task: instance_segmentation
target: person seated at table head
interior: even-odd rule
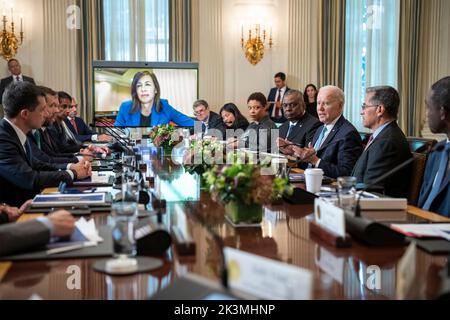
[[[318,118],[317,109],[317,100],[318,92],[317,87],[313,84],[309,84],[305,87],[304,94],[304,101],[306,105],[306,112],[315,117]]]
[[[364,102],[362,106],[361,114],[364,127],[372,130],[372,134],[362,154],[355,165],[351,176],[357,177],[357,183],[363,183],[367,186],[372,184],[376,179],[412,157],[407,139],[397,123],[400,100],[397,90],[389,86],[378,86],[367,88]],[[409,183],[411,172],[411,168],[407,167],[389,177],[384,181],[380,182],[377,187],[381,187],[386,195],[393,197],[407,197]]]
[[[193,109],[196,120],[202,123],[202,133],[207,134],[208,129],[218,129],[221,125],[222,120],[220,116],[216,112],[211,111],[207,101],[203,100],[196,100],[193,105]]]
[[[40,161],[33,157],[30,146],[27,141],[27,135],[31,130],[40,128],[43,124],[46,107],[46,101],[43,93],[34,85],[28,82],[19,82],[10,85],[6,90],[3,99],[4,104],[5,118],[0,121],[0,202],[5,202],[14,206],[19,206],[28,199],[32,198],[44,188],[57,187],[62,182],[69,184],[78,179],[83,179],[91,175],[91,168],[89,162],[82,162],[73,166],[68,170],[59,170],[56,166]]]
[[[272,130],[278,130],[276,125],[270,118],[268,112],[268,105],[264,94],[257,92],[250,95],[247,101],[249,115],[251,122],[244,135],[248,135],[248,140],[247,147],[254,151],[267,152],[271,153],[272,147]],[[274,144],[273,149],[277,148]]]
[[[147,127],[168,124],[172,122],[179,126],[194,127],[194,120],[173,108],[168,101],[160,97],[161,92],[159,83],[155,74],[146,71],[136,73],[133,79],[131,87],[131,94],[132,100],[126,101],[121,104],[114,126],[123,127]]]
[[[83,119],[77,116],[77,110],[78,106],[74,98],[64,91],[59,91],[58,95],[61,104],[68,105],[64,112],[68,115],[63,120],[68,128],[75,136],[79,141],[84,142],[88,141],[101,142],[112,142],[112,137],[108,135],[104,134],[99,135],[94,133],[84,121]]]
[[[423,181],[418,202],[418,206],[426,210],[450,217],[450,116],[450,76],[447,76],[434,83],[428,93],[425,101],[428,124],[432,133],[439,134],[446,134],[448,138],[438,143],[435,147],[437,151],[430,154],[427,162]]]
[[[319,89],[317,108],[319,119],[322,124],[316,131],[312,139],[304,149],[296,146],[292,146],[287,149],[283,150],[284,153],[296,156],[299,162],[299,167],[304,169],[309,168],[321,168],[326,176],[333,178],[350,175],[356,162],[363,151],[362,142],[359,134],[356,128],[342,115],[345,102],[345,96],[342,90],[335,86],[326,86]]]
[[[284,96],[282,107],[283,107],[284,115],[287,120],[279,129],[279,134],[280,136],[277,143],[280,147],[294,143],[301,146],[306,146],[309,141],[311,141],[317,129],[321,124],[319,120],[306,112],[305,103],[303,99],[303,94],[297,90],[289,90]]]
[[[53,238],[66,237],[70,236],[75,231],[75,219],[68,211],[60,210],[50,214],[48,216],[17,223],[15,222],[23,213],[32,201],[28,201],[19,208],[0,205],[0,216],[4,215],[8,216],[8,223],[0,224],[0,252],[0,256],[6,256],[17,253],[29,251],[34,249],[38,249],[49,243]]]

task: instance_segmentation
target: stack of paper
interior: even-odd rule
[[[450,224],[392,224],[390,227],[396,231],[406,235],[410,237],[422,238],[423,237],[442,238],[446,239],[450,241]]]

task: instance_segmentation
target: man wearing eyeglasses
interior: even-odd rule
[[[366,91],[365,101],[362,107],[361,114],[364,126],[372,130],[372,134],[369,139],[364,151],[355,166],[352,175],[356,177],[358,182],[369,186],[374,180],[412,157],[410,150],[409,145],[404,134],[397,124],[397,119],[400,102],[399,94],[395,89],[389,86],[368,87]],[[407,195],[410,178],[410,166],[383,181],[378,187],[383,189],[385,194],[394,197],[406,197]]]
[[[280,127],[280,137],[277,142],[277,143],[283,153],[283,147],[295,144],[303,147],[306,146],[309,141],[311,141],[317,129],[321,124],[319,120],[306,112],[306,108],[302,93],[297,90],[290,90],[285,94],[282,106],[285,118],[288,120]]]
[[[216,113],[210,110],[208,103],[204,100],[199,100],[193,103],[193,109],[196,120],[202,122],[202,133],[206,135],[208,134],[208,130],[213,129],[219,129],[221,125],[222,121],[221,117]]]

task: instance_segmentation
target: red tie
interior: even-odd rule
[[[75,130],[75,131],[78,135],[78,130],[75,119],[71,119],[70,122]]]
[[[369,147],[372,142],[374,138],[373,137],[373,133],[369,138],[369,139],[366,145],[365,150]]]

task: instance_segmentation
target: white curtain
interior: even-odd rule
[[[400,25],[400,0],[346,0],[346,47],[345,70],[345,88],[346,100],[345,115],[355,126],[359,131],[367,131],[362,124],[360,113],[360,107],[364,100],[366,87],[381,85],[390,85],[397,89],[398,78],[399,31]]]
[[[112,61],[169,61],[169,5],[168,0],[103,0],[104,19],[105,51],[105,59]]]

